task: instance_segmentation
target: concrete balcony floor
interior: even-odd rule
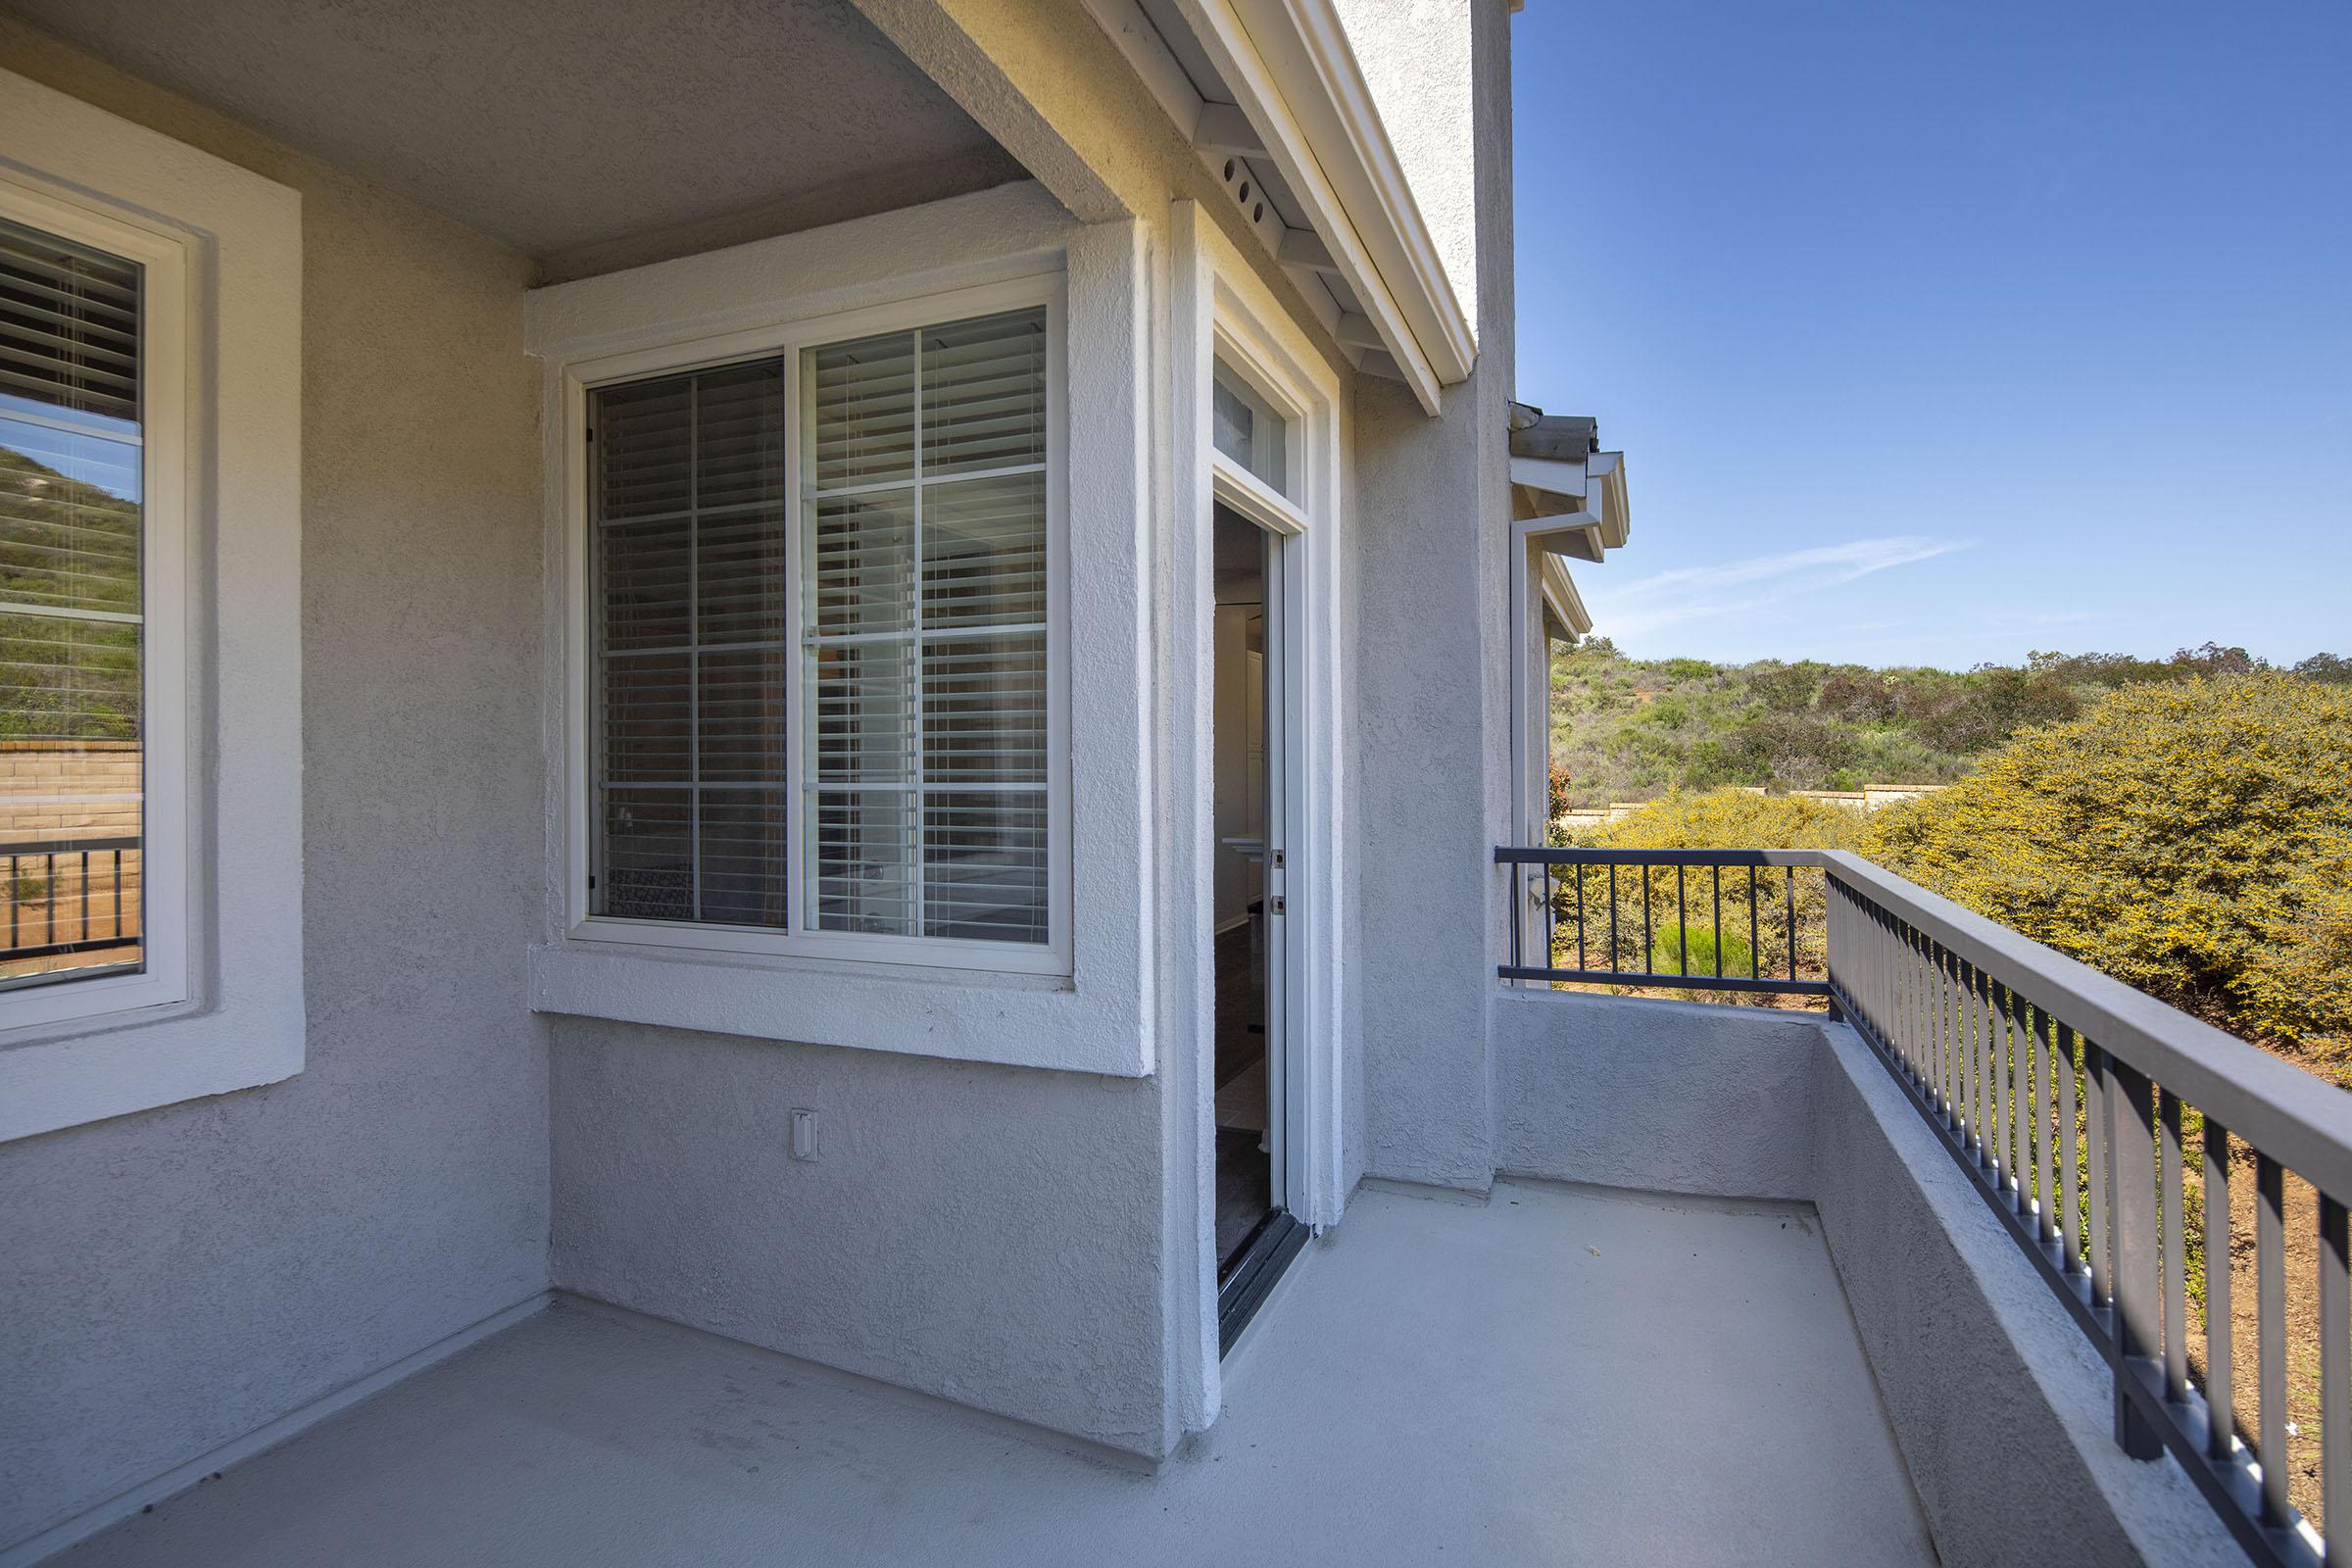
[[[555,1306],[56,1559],[62,1565],[620,1565],[1333,1564],[1934,1563],[1936,1559],[1811,1209],[1798,1205],[1737,1205],[1502,1182],[1484,1204],[1387,1189],[1360,1192],[1341,1228],[1308,1251],[1229,1362],[1222,1419],[1152,1474],[1071,1453],[1000,1422],[734,1344],[572,1302]]]

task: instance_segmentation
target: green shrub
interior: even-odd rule
[[[2352,689],[2261,670],[2247,675],[2120,687],[2077,720],[2028,729],[1952,788],[1871,818],[1863,852],[1988,917],[2240,1034],[2334,1068],[2352,1048]]]

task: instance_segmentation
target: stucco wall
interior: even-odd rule
[[[2132,1460],[2113,1442],[2109,1370],[1911,1105],[1886,1066],[1850,1028],[1821,1028],[1814,1197],[1855,1321],[1942,1562],[1949,1568],[2050,1562],[2122,1568],[2241,1565],[2247,1560],[2174,1459]]]
[[[0,1544],[27,1537],[543,1289],[547,1225],[544,1049],[522,1005],[521,951],[537,909],[538,801],[536,384],[519,350],[521,259],[26,30],[0,21],[0,64],[296,188],[304,196],[304,564],[308,1067],[288,1082],[0,1146]]]
[[[1805,1200],[1813,1194],[1816,1094],[1822,1025],[1818,1013],[1522,989],[1504,989],[1494,998],[1496,1163],[1501,1172],[1641,1190],[1739,1198]]]
[[[664,1032],[601,1021],[560,1019],[553,1057],[555,1282],[585,1295],[1131,1450],[1157,1454],[1162,1445],[1158,1090],[1153,1082]],[[785,1130],[792,1106],[818,1112],[818,1158],[790,1160]]]
[[[1333,0],[1414,201],[1428,226],[1445,273],[1482,345],[1487,339],[1481,309],[1480,164],[1485,155],[1473,101],[1479,81],[1495,90],[1486,64],[1475,59],[1473,15],[1486,0]],[[1498,90],[1508,97],[1507,70]]]
[[[1507,408],[1513,389],[1508,15],[1503,0],[1478,0],[1473,7],[1481,357],[1469,380],[1446,390],[1442,417],[1429,420],[1401,384],[1359,376],[1356,405],[1355,694],[1355,854],[1362,895],[1359,928],[1366,1174],[1483,1190],[1494,1170],[1488,1012],[1502,910],[1491,858],[1508,823]]]

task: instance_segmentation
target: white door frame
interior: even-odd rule
[[[1345,516],[1341,381],[1335,368],[1213,222],[1186,201],[1175,205],[1171,349],[1173,486],[1170,677],[1177,696],[1169,808],[1176,865],[1171,868],[1170,916],[1180,926],[1167,950],[1172,1005],[1166,1046],[1169,1091],[1190,1097],[1199,1159],[1195,1225],[1209,1390],[1216,1385],[1213,1163],[1213,898],[1212,726],[1207,656],[1213,635],[1212,503],[1219,501],[1285,537],[1281,548],[1283,776],[1279,803],[1286,824],[1282,1077],[1291,1091],[1283,1107],[1281,1184],[1290,1212],[1318,1230],[1338,1220],[1343,1201],[1341,1134],[1342,848],[1346,841],[1339,610]],[[1212,366],[1221,357],[1291,419],[1287,496],[1213,453],[1211,407]]]

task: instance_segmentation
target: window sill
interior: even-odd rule
[[[530,1004],[533,1011],[766,1040],[1123,1077],[1148,1076],[1152,1068],[1150,1040],[1131,1003],[1116,1006],[1066,976],[977,971],[865,961],[627,946],[601,940],[539,945],[530,952]]]

